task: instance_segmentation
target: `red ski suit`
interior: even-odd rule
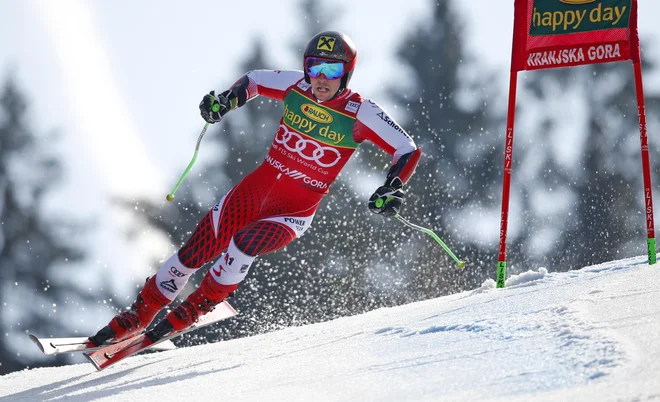
[[[367,139],[394,157],[394,164],[402,155],[415,154],[397,175],[405,183],[412,174],[419,158],[420,151],[407,133],[375,103],[348,89],[330,101],[320,102],[314,97],[302,71],[255,70],[248,73],[233,85],[232,90],[239,98],[239,106],[259,95],[284,102],[284,114],[264,162],[229,191],[200,222],[186,244],[164,264],[157,274],[157,282],[162,293],[172,301],[195,270],[224,253],[224,257],[215,262],[210,272],[219,283],[226,286],[226,291],[233,291],[245,277],[255,257],[281,248],[304,233],[309,228],[320,201],[360,143]]]

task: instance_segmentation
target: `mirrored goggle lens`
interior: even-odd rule
[[[329,80],[337,79],[343,76],[344,72],[344,64],[341,62],[330,62],[326,60],[308,59],[306,63],[307,73],[313,78],[317,78],[320,74],[324,74]]]

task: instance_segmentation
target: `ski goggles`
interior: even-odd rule
[[[335,62],[325,59],[309,58],[305,59],[305,67],[307,72],[310,77],[315,78],[319,77],[320,74],[324,74],[326,78],[330,80],[334,80],[340,78],[344,75],[344,62]]]

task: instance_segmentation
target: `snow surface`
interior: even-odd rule
[[[488,280],[478,289],[444,297],[308,326],[291,328],[263,335],[133,357],[98,373],[91,364],[25,370],[0,377],[0,400],[65,401],[107,400],[148,401],[216,400],[223,401],[449,401],[455,400],[484,401],[631,401],[660,399],[660,265],[648,266],[645,256],[602,264],[564,273],[549,273],[544,268],[509,277],[506,289],[496,289],[494,281]]]

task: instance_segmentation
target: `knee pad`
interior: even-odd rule
[[[181,262],[178,256],[178,253],[174,253],[161,267],[156,274],[156,282],[158,289],[164,296],[170,300],[174,300],[186,285],[190,277],[196,270],[196,269],[186,267]]]

